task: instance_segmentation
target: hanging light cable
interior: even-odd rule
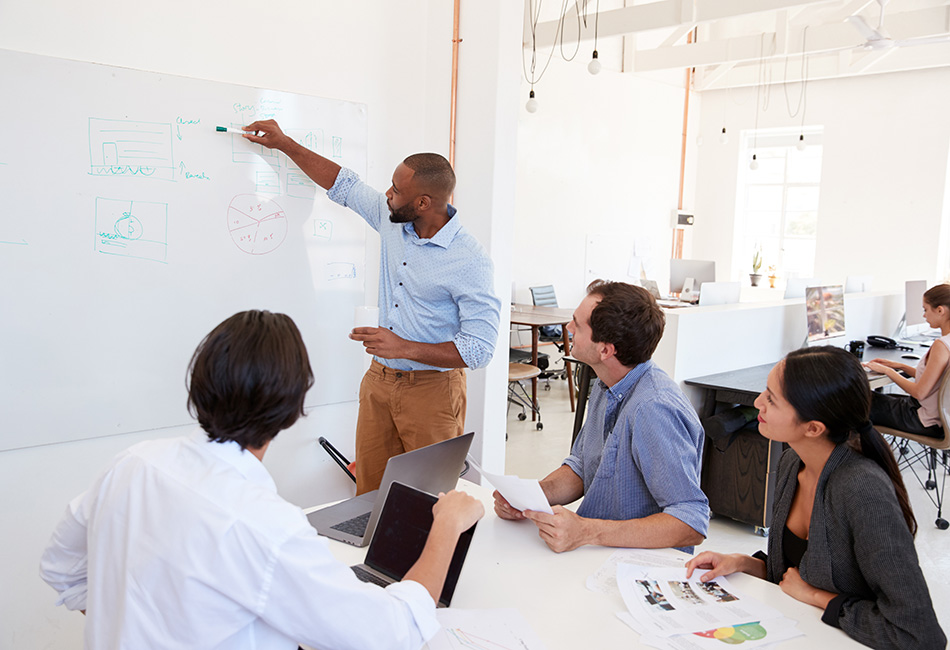
[[[592,59],[588,65],[588,72],[592,75],[597,75],[601,70],[601,63],[598,58],[597,46],[599,26],[599,0],[596,3],[594,48],[592,56]]]
[[[542,0],[538,0],[536,9],[534,0],[529,0],[529,19],[531,38],[531,62],[528,68],[525,64],[525,59],[522,53],[523,74],[525,79],[530,85],[529,98],[525,105],[525,109],[530,113],[537,112],[539,105],[535,96],[534,85],[542,78],[550,63],[557,46],[559,35],[563,58],[563,24],[568,0],[563,0],[560,17],[554,36],[554,43],[543,67],[538,73],[537,68],[537,27],[541,12]],[[580,32],[580,19],[578,15],[578,35]]]

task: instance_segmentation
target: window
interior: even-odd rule
[[[770,266],[774,266],[778,277],[812,277],[814,270],[822,154],[821,127],[804,131],[806,146],[802,152],[796,148],[801,131],[784,129],[743,132],[737,192],[733,277],[741,278],[752,272],[752,259],[756,250],[761,250],[763,260],[759,274],[768,275]],[[758,163],[758,169],[749,168],[753,153]]]

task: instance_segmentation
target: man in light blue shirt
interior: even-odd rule
[[[705,538],[709,518],[708,501],[700,487],[700,471],[704,434],[696,413],[678,386],[650,360],[664,330],[665,316],[647,290],[623,283],[594,281],[567,327],[573,336],[572,355],[592,368],[600,381],[593,383],[586,421],[565,463],[540,482],[555,514],[516,510],[496,491],[494,508],[499,517],[514,520],[528,518],[537,525],[541,538],[556,552],[568,551],[585,544],[648,548],[676,547],[688,552]],[[576,513],[561,506],[584,497]]]
[[[448,203],[455,186],[455,175],[448,161],[438,154],[415,154],[405,159],[394,171],[391,188],[383,195],[361,181],[356,174],[302,146],[284,134],[274,120],[248,124],[246,139],[283,152],[316,183],[328,190],[328,198],[357,212],[380,236],[379,327],[355,328],[349,338],[362,342],[373,361],[361,385],[356,438],[356,474],[358,495],[377,488],[389,457],[462,434],[466,403],[466,380],[464,368],[478,369],[490,362],[498,337],[500,302],[493,292],[493,264],[480,243],[461,226],[454,207]]]

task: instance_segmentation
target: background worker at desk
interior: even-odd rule
[[[60,595],[60,603],[87,614],[84,648],[231,650],[296,650],[299,642],[321,648],[418,648],[440,628],[434,612],[460,534],[482,516],[483,504],[460,491],[442,495],[433,508],[434,522],[421,556],[402,581],[383,589],[360,581],[349,567],[337,561],[299,508],[281,499],[262,459],[278,433],[292,425],[303,413],[305,395],[314,382],[308,355],[298,328],[288,316],[257,310],[239,313],[222,322],[200,344],[191,361],[188,402],[201,427],[187,436],[143,442],[119,454],[91,488],[70,503],[41,559],[41,575]]]
[[[466,405],[466,378],[463,368],[479,369],[490,362],[498,336],[500,301],[493,293],[493,265],[480,243],[461,226],[454,207],[448,203],[455,186],[455,175],[448,161],[438,154],[415,154],[405,159],[394,171],[390,189],[384,195],[364,184],[355,173],[303,147],[283,133],[275,121],[267,119],[244,127],[263,135],[246,135],[246,139],[286,153],[314,182],[328,190],[328,198],[357,212],[380,234],[379,328],[355,328],[349,337],[361,342],[374,359],[361,384],[356,435],[356,475],[358,495],[378,487],[389,458],[463,433]]]
[[[648,548],[677,547],[689,551],[704,539],[709,521],[708,500],[700,488],[700,468],[704,433],[695,411],[678,386],[650,360],[664,330],[665,316],[648,290],[623,283],[594,281],[567,327],[573,336],[571,355],[591,367],[599,380],[592,387],[587,418],[565,463],[540,482],[555,514],[515,510],[496,490],[495,511],[502,519],[531,519],[538,527],[541,538],[556,552],[568,551],[585,544]],[[560,506],[584,496],[576,514]]]
[[[930,327],[939,329],[940,336],[925,353],[915,367],[891,360],[876,358],[864,364],[870,369],[884,374],[907,394],[887,394],[873,391],[869,418],[874,425],[894,428],[915,434],[940,438],[943,434],[940,418],[938,390],[950,362],[950,284],[939,284],[924,292],[922,306],[925,320]],[[905,372],[911,379],[905,377],[899,372]]]

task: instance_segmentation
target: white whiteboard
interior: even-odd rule
[[[7,126],[0,142],[0,187],[5,204],[0,214],[0,450],[174,426],[192,421],[186,412],[185,370],[196,345],[215,325],[239,310],[258,308],[289,314],[302,330],[316,378],[307,406],[355,400],[363,367],[363,347],[345,337],[353,323],[353,306],[364,303],[365,225],[359,217],[331,201],[286,158],[214,128],[274,117],[297,140],[365,176],[367,111],[365,105],[0,50],[0,121]]]

